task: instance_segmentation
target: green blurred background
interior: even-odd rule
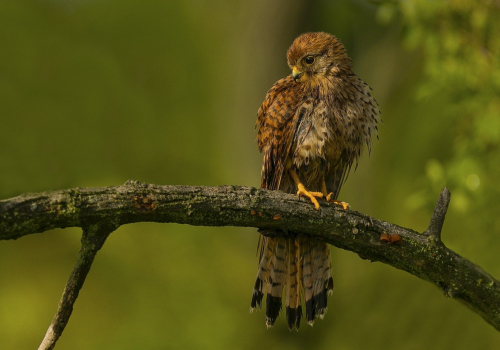
[[[257,110],[269,86],[289,72],[284,54],[295,37],[305,31],[327,31],[339,37],[353,59],[356,73],[370,85],[384,115],[379,140],[375,142],[371,157],[364,156],[356,173],[351,175],[340,196],[355,210],[420,231],[425,230],[440,189],[448,185],[453,195],[443,234],[446,245],[500,278],[499,210],[500,179],[500,5],[498,0],[440,1],[418,0],[396,1],[259,1],[1,0],[0,9],[0,198],[5,199],[22,193],[76,187],[119,185],[130,179],[158,184],[259,186],[261,161],[255,142],[254,124]],[[136,224],[118,228],[98,255],[57,349],[303,349],[500,349],[500,334],[465,306],[444,297],[437,287],[384,264],[366,262],[354,254],[332,247],[336,287],[326,319],[290,333],[281,317],[273,329],[266,330],[263,312],[249,314],[249,303],[257,266],[255,229],[194,227],[178,225]],[[66,229],[0,242],[0,349],[33,349],[38,346],[51,320],[79,248],[80,229]]]

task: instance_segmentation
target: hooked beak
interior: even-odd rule
[[[297,69],[298,68],[294,66],[292,70],[292,78],[295,80],[293,81],[297,81],[303,73]]]

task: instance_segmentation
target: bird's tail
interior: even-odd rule
[[[327,308],[327,296],[333,289],[333,280],[331,274],[330,250],[328,244],[300,237],[289,239],[281,237],[272,238],[261,236],[260,256],[259,267],[251,303],[251,311],[257,307],[261,308],[263,298],[266,293],[266,326],[271,327],[279,315],[282,305],[283,290],[285,290],[285,301],[287,322],[290,329],[299,328],[302,315],[301,297],[304,296],[306,307],[306,318],[308,323],[312,325],[316,317],[323,318]]]
[[[306,318],[308,323],[312,325],[316,317],[323,318],[327,310],[327,296],[333,292],[333,279],[331,273],[331,267],[330,250],[327,243],[320,242],[302,238],[300,243],[301,253],[301,261],[302,279],[306,308]]]

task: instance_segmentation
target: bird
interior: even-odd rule
[[[308,198],[316,210],[320,210],[320,201],[334,202],[347,211],[349,204],[338,200],[339,191],[355,163],[355,168],[365,147],[371,152],[372,136],[378,137],[378,124],[382,121],[377,101],[371,96],[371,88],[353,72],[352,62],[340,40],[332,34],[321,32],[308,32],[297,37],[287,51],[287,61],[291,74],[277,81],[267,93],[262,104],[258,110],[256,123],[258,148],[263,155],[263,162],[261,174],[261,188],[281,191]],[[282,298],[284,293],[287,325],[290,330],[299,328],[302,317],[302,298],[304,299],[306,322],[312,326],[316,318],[323,318],[327,310],[327,295],[334,293],[329,244],[287,231],[285,238],[276,233],[277,229],[260,229],[258,250],[259,260],[258,271],[252,295],[250,311],[261,308],[266,293],[265,315],[267,328],[273,326],[282,309]]]

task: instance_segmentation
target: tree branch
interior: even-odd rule
[[[57,228],[76,226],[86,229],[107,225],[108,229],[93,231],[92,235],[102,237],[102,244],[112,230],[124,224],[139,222],[179,223],[202,226],[238,226],[282,229],[277,234],[285,236],[290,232],[295,232],[322,240],[338,247],[355,252],[362,258],[385,263],[408,272],[418,277],[435,284],[445,292],[445,296],[457,299],[470,307],[498,330],[500,330],[500,283],[476,265],[447,248],[441,241],[441,231],[450,197],[448,189],[442,191],[428,229],[423,234],[349,210],[345,211],[336,205],[321,202],[321,210],[316,211],[308,201],[298,200],[296,196],[279,192],[238,186],[205,187],[191,186],[161,186],[129,181],[122,186],[99,188],[81,188],[23,195],[0,202],[0,240],[15,239],[30,234]],[[85,271],[79,283],[80,288],[85,276]],[[93,256],[88,265],[89,269]]]
[[[97,253],[102,247],[109,234],[117,228],[104,224],[98,224],[89,226],[84,228],[81,241],[82,246],[78,254],[77,260],[63,292],[63,294],[59,302],[56,313],[38,350],[48,350],[53,349],[68,322],[73,310],[73,306],[77,298]]]
[[[424,234],[425,235],[430,237],[437,241],[441,241],[441,233],[447,211],[451,196],[450,191],[445,187],[440,194],[428,227]]]

